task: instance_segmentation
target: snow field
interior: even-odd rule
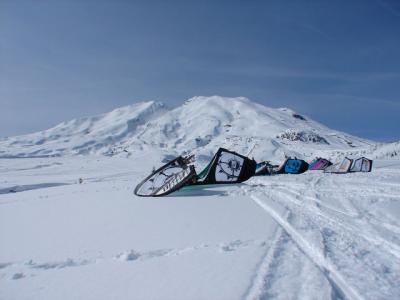
[[[265,249],[276,226],[272,220],[266,218],[256,205],[248,202],[246,197],[226,196],[224,190],[209,191],[210,196],[200,194],[193,196],[178,195],[162,198],[138,198],[133,195],[133,186],[146,171],[133,171],[129,174],[120,175],[124,169],[129,169],[126,159],[108,159],[103,161],[75,159],[52,159],[63,163],[56,168],[33,168],[39,161],[24,160],[25,170],[1,172],[9,175],[8,184],[25,186],[31,176],[36,182],[65,181],[72,184],[53,187],[47,187],[0,195],[0,235],[3,246],[0,251],[0,285],[0,299],[124,299],[131,297],[138,299],[231,299],[237,297],[246,289],[254,267]],[[71,183],[83,173],[83,184]],[[78,174],[71,174],[74,168],[79,170]],[[15,160],[8,160],[12,165]]]
[[[162,152],[145,154],[135,160],[115,157],[84,157],[1,160],[0,203],[0,299],[288,299],[394,299],[400,296],[398,281],[400,277],[400,164],[396,161],[376,161],[372,173],[339,175],[310,172],[300,175],[282,175],[270,177],[255,177],[240,185],[226,185],[183,190],[161,198],[142,198],[133,196],[133,187],[151,170],[154,157],[163,158]],[[78,178],[83,178],[83,184],[78,183]]]

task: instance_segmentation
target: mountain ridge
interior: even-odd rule
[[[290,155],[306,157],[318,154],[343,153],[360,148],[367,149],[377,147],[378,143],[350,135],[327,127],[289,108],[271,108],[252,101],[244,97],[197,96],[189,99],[176,108],[168,109],[164,103],[155,101],[141,102],[118,108],[104,114],[65,121],[47,130],[25,135],[0,139],[0,157],[37,157],[92,154],[115,155],[132,154],[143,151],[159,151],[175,155],[193,153],[207,158],[219,147],[225,147],[244,154],[255,156],[259,159]]]

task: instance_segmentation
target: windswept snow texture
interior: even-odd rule
[[[153,163],[162,159],[163,151],[141,154],[134,158],[92,156],[61,158],[2,159],[0,166],[0,189],[34,186],[35,188],[0,194],[0,299],[175,299],[253,299],[400,299],[400,160],[375,160],[373,172],[336,175],[315,171],[297,175],[280,175],[253,178],[243,184],[186,188],[162,198],[142,198],[133,195],[133,188],[151,170]]]
[[[194,153],[201,157],[208,158],[221,146],[243,154],[250,154],[259,160],[268,160],[275,159],[279,162],[285,155],[293,155],[303,158],[326,154],[336,150],[340,153],[364,147],[365,151],[370,151],[376,143],[330,129],[287,108],[271,108],[252,102],[244,97],[232,98],[214,96],[210,97],[194,97],[175,109],[169,110],[160,102],[145,102],[117,109],[109,113],[65,122],[45,131],[22,136],[0,139],[0,158],[25,157],[42,157],[66,155],[98,154],[113,155],[134,155],[141,152],[162,149],[168,154]]]

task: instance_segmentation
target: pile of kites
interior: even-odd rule
[[[224,148],[220,148],[206,167],[198,174],[192,164],[194,160],[194,156],[183,157],[179,156],[153,172],[135,187],[134,193],[139,196],[163,196],[171,193],[185,186],[212,184],[230,184],[242,182],[254,176],[263,176],[283,174],[300,174],[308,171],[323,170],[324,173],[335,173],[340,174],[352,172],[370,172],[372,168],[372,160],[363,157],[356,159],[351,159],[346,157],[340,162],[333,164],[329,160],[322,158],[317,158],[310,163],[300,159],[294,158],[287,158],[282,165],[272,165],[268,160],[257,164],[254,160]]]

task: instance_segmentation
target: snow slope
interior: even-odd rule
[[[132,138],[146,123],[150,119],[159,116],[167,110],[163,103],[150,101],[151,102],[143,102],[124,107],[118,108],[108,113],[92,117],[87,117],[64,122],[50,129],[41,132],[20,136],[0,139],[0,157],[41,157],[79,154],[104,153],[108,152],[116,145],[122,141]]]
[[[220,146],[245,154],[250,154],[257,159],[274,159],[282,160],[285,155],[293,154],[302,157],[314,155],[317,151],[338,149],[342,150],[371,145],[375,143],[335,131],[330,129],[287,108],[274,109],[252,102],[245,98],[227,98],[215,96],[211,97],[195,97],[187,101],[181,106],[155,120],[151,120],[146,127],[126,149],[133,151],[140,145],[150,142],[152,146],[174,151],[178,154],[188,152],[194,153],[201,157],[205,156],[206,161]]]
[[[194,97],[173,110],[167,110],[163,104],[156,102],[145,102],[117,109],[107,114],[69,121],[45,131],[17,137],[12,137],[0,140],[0,157],[37,157],[96,153],[109,155],[124,154],[137,154],[143,151],[163,150],[166,154],[175,155],[191,152],[206,160],[221,146],[246,154],[250,154],[257,159],[275,159],[281,161],[285,155],[295,155],[299,157],[311,157],[320,153],[347,150],[362,147],[368,149],[376,145],[376,143],[330,129],[287,108],[272,109],[253,102],[243,97],[231,98],[214,96],[210,97]]]
[[[140,198],[133,195],[133,187],[151,169],[153,160],[161,159],[164,154],[155,152],[129,158],[92,156],[19,159],[1,159],[0,168],[0,299],[9,299],[255,299],[396,299],[400,297],[398,281],[400,277],[400,164],[398,160],[376,160],[373,173],[339,175],[310,172],[299,175],[286,175],[254,178],[240,185],[211,186],[179,191],[162,198]],[[78,178],[83,178],[83,184],[78,184]]]

